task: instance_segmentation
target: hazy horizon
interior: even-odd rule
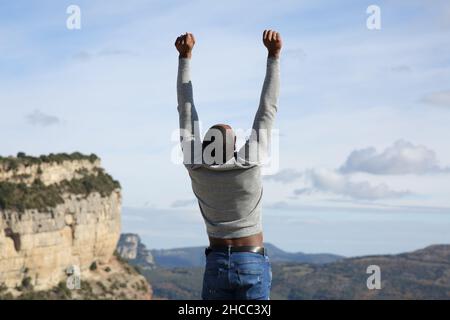
[[[395,254],[417,250],[433,244],[450,244],[450,235],[447,225],[441,225],[441,215],[446,213],[436,212],[427,217],[428,223],[422,223],[423,215],[419,212],[412,215],[399,213],[392,210],[382,213],[376,211],[363,218],[357,219],[358,215],[365,214],[354,210],[350,213],[334,212],[324,208],[303,208],[301,214],[291,212],[285,209],[264,209],[263,223],[266,241],[287,252],[326,253],[341,255],[347,257],[378,254]],[[207,246],[208,241],[200,212],[195,210],[160,210],[152,208],[134,208],[124,207],[122,215],[123,224],[122,233],[137,233],[148,249],[171,249],[187,247]],[[400,232],[394,228],[398,223],[403,224],[403,228]],[[356,246],[352,240],[356,235],[360,240]],[[420,238],[416,232],[417,228],[421,230]],[[176,233],[169,233],[173,227]],[[397,224],[388,224],[394,220]],[[378,237],[381,231],[384,237]],[[410,240],[406,245],[404,239]],[[281,216],[284,221],[279,221]],[[292,236],[295,231],[296,237]],[[167,220],[171,221],[169,226]]]

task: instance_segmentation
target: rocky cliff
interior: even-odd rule
[[[37,157],[29,157],[21,153],[15,158],[0,158],[0,291],[6,291],[16,297],[25,288],[32,288],[36,291],[48,290],[65,283],[74,269],[79,270],[81,281],[90,287],[89,282],[102,283],[101,270],[107,269],[108,276],[113,273],[120,274],[124,267],[115,262],[113,255],[119,238],[121,225],[121,196],[119,183],[106,174],[100,165],[100,161],[95,155],[87,156],[76,153],[71,155],[63,154]],[[130,276],[138,277],[139,284],[144,279],[136,273],[130,272]],[[149,298],[148,284],[146,290],[139,290]],[[124,284],[134,282],[129,279],[120,279]]]
[[[117,247],[117,252],[120,257],[128,262],[132,265],[136,266],[143,270],[155,268],[155,263],[154,258],[152,254],[141,241],[139,235],[130,233],[121,234]]]

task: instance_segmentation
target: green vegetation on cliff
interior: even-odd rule
[[[84,173],[83,177],[79,179],[65,180],[60,183],[46,186],[40,180],[36,180],[29,186],[23,183],[13,183],[5,181],[0,181],[0,210],[4,210],[8,209],[22,212],[28,209],[46,210],[49,208],[53,208],[59,204],[64,203],[63,194],[70,194],[87,196],[95,192],[99,193],[104,197],[108,196],[115,190],[120,188],[119,182],[115,180],[101,169],[97,169],[97,175]]]
[[[78,152],[70,153],[72,154],[63,153],[55,154],[43,155],[36,157],[27,155],[23,152],[19,152],[16,157],[0,157],[0,169],[2,166],[5,171],[16,170],[20,165],[26,166],[37,165],[45,163],[56,163],[60,164],[65,161],[74,161],[87,160],[93,163],[99,159],[97,155],[93,154],[88,155],[84,155]]]

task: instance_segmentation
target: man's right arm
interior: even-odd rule
[[[177,91],[177,96],[178,104],[177,108],[179,115],[179,121],[181,133],[180,133],[182,140],[186,141],[194,139],[196,133],[195,126],[198,125],[198,116],[194,105],[192,84],[190,76],[190,59],[180,57],[178,60]]]
[[[192,84],[190,74],[190,62],[192,54],[192,49],[195,43],[195,39],[192,34],[187,33],[177,38],[175,45],[179,53],[177,83],[177,93],[180,133],[180,140],[184,158],[183,162],[187,165],[198,163],[198,155],[201,157],[199,119],[194,105]]]

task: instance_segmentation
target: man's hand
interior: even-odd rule
[[[193,34],[191,33],[186,32],[185,34],[181,35],[177,38],[175,42],[175,46],[179,53],[179,57],[182,58],[191,58],[192,54],[192,50],[195,44],[195,38]]]
[[[264,30],[263,35],[263,42],[265,46],[268,50],[268,56],[271,57],[278,58],[280,54],[282,46],[282,40],[281,36],[278,32],[271,30]]]

